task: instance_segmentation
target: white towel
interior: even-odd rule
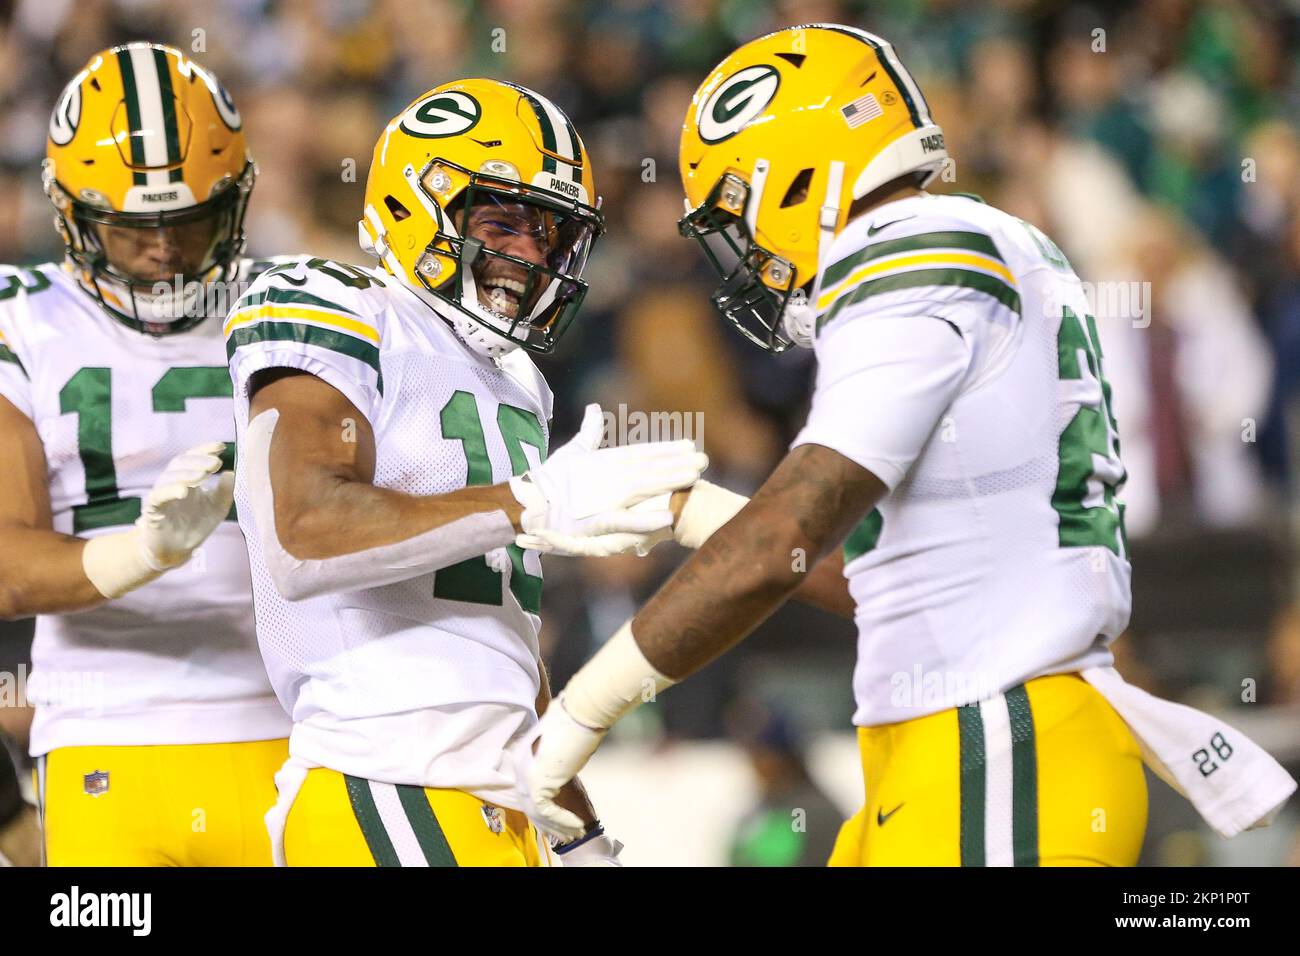
[[[1082,671],[1080,675],[1098,690],[1119,714],[1139,742],[1145,763],[1174,789],[1190,800],[1209,825],[1224,837],[1232,837],[1245,830],[1268,825],[1297,787],[1296,782],[1268,752],[1226,722],[1190,707],[1161,699],[1125,682],[1113,667],[1098,667]]]
[[[284,845],[284,834],[288,815],[309,770],[318,766],[291,755],[274,777],[278,793],[277,801],[264,817],[270,839],[274,866],[279,867],[287,867]]]

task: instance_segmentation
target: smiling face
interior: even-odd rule
[[[495,197],[488,197],[471,209],[465,231],[466,236],[481,241],[486,249],[536,265],[546,266],[556,248],[557,234],[553,214],[526,202],[511,202]],[[479,303],[512,320],[535,305],[551,280],[536,272],[535,288],[529,290],[529,270],[500,256],[478,256],[472,267]]]

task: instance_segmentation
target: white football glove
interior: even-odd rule
[[[565,556],[604,557],[632,552],[644,558],[659,543],[674,539],[674,532],[671,523],[648,533],[615,532],[587,537],[568,535],[545,529],[532,534],[517,536],[516,544],[544,553],[552,553]],[[640,502],[628,509],[631,513],[659,515],[670,510],[672,491]]]
[[[621,842],[608,836],[598,822],[596,827],[584,836],[572,842],[558,846],[554,849],[563,867],[597,867],[602,866],[619,867],[623,865],[617,858],[624,847]]]
[[[675,682],[652,666],[636,644],[630,620],[571,678],[564,691],[550,702],[537,725],[533,759],[527,776],[532,818],[539,826],[570,841],[584,836],[585,826],[578,816],[555,803],[556,795],[581,770],[615,722],[640,703],[651,699]]]
[[[638,444],[600,449],[604,420],[598,404],[587,406],[579,433],[538,467],[510,481],[511,489],[524,508],[521,524],[524,530],[515,543],[544,552],[613,554],[636,547],[638,535],[649,535],[671,528],[673,518],[667,499],[673,490],[692,486],[709,462],[690,440]],[[579,542],[598,537],[610,537],[603,547]],[[654,498],[657,504],[633,511],[633,506]]]
[[[528,777],[534,819],[542,828],[570,841],[577,841],[584,836],[586,825],[576,814],[560,806],[553,798],[575,777],[598,747],[608,731],[592,729],[576,721],[565,709],[562,694],[551,701],[539,722],[540,739]]]
[[[228,514],[233,500],[234,472],[222,472],[219,455],[225,446],[223,442],[210,442],[179,454],[170,461],[142,503],[141,514],[132,530],[90,538],[83,550],[83,568],[90,582],[107,598],[116,598],[155,579],[167,570],[182,565]]]
[[[660,542],[672,540],[688,548],[697,549],[714,533],[733,518],[750,501],[747,497],[701,479],[692,486],[680,516],[673,528],[665,527],[650,533],[615,533],[585,538],[575,538],[544,531],[528,537],[530,544],[524,545],[542,551],[555,551],[565,555],[601,557],[633,551],[639,556],[645,556]],[[671,493],[635,504],[630,510],[636,512],[668,509]]]

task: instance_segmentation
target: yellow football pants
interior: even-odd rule
[[[290,809],[284,835],[285,860],[288,866],[551,866],[550,851],[524,813],[494,805],[462,791],[388,784],[343,774],[325,767],[310,770]]]
[[[270,866],[272,859],[264,816],[277,799],[273,776],[288,757],[287,739],[190,745],[60,747],[37,760],[36,782],[47,866]]]
[[[1147,794],[1139,747],[1124,722],[1093,687],[1075,674],[1037,678],[989,700],[905,722],[857,729],[867,798],[861,810],[843,825],[828,864],[832,866],[1134,866],[1141,849],[1147,818]]]

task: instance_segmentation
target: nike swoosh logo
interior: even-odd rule
[[[878,808],[877,819],[878,826],[882,826],[905,804],[901,803],[888,813],[881,812],[883,811]]]
[[[296,286],[304,286],[309,279],[305,276],[300,279],[296,279],[286,273],[282,273],[278,276],[284,280],[284,281]]]
[[[874,225],[868,227],[867,233],[868,237],[872,237],[882,230],[890,227],[899,223],[917,217],[913,216],[904,217],[878,226]]]

